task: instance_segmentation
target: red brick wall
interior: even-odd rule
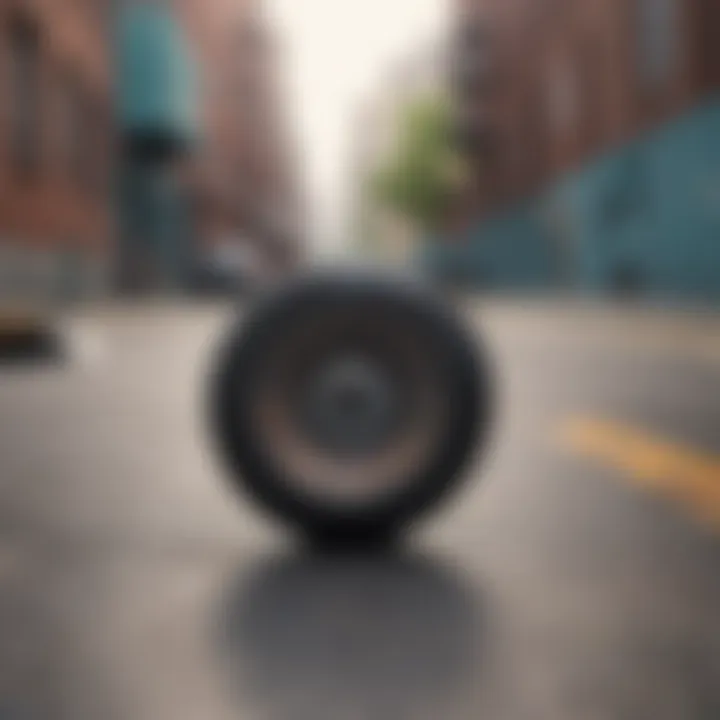
[[[278,121],[285,110],[277,99],[273,64],[277,61],[275,47],[266,44],[270,38],[262,35],[262,18],[259,23],[258,45],[254,46],[244,33],[253,27],[259,5],[258,0],[186,0],[177,7],[199,69],[204,143],[189,173],[202,190],[201,234],[203,243],[211,243],[225,233],[242,228],[251,236],[255,233],[253,211],[268,203],[284,188],[287,169],[282,152],[284,140]],[[262,245],[266,238],[256,237]]]
[[[10,238],[27,246],[56,250],[73,247],[98,256],[107,254],[111,250],[110,177],[113,143],[109,61],[103,26],[102,0],[4,0],[0,4],[0,146],[0,238]],[[11,150],[10,108],[13,101],[9,73],[10,53],[9,42],[10,24],[19,17],[37,28],[39,41],[40,111],[40,146],[38,171],[26,179],[18,175]],[[66,159],[67,153],[59,128],[63,83],[71,77],[92,104],[92,120],[87,140],[93,147],[93,182],[80,184],[74,177]]]
[[[492,40],[495,85],[484,110],[493,120],[496,140],[491,156],[485,159],[485,171],[472,206],[476,215],[530,194],[536,187],[591,158],[676,115],[703,98],[711,89],[720,87],[720,4],[715,0],[678,0],[678,52],[676,73],[666,86],[652,94],[641,85],[638,66],[638,39],[640,31],[634,0],[456,0],[458,19],[470,10],[486,20]]]

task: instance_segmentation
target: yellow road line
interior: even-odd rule
[[[710,524],[720,530],[720,457],[683,446],[677,442],[652,436],[644,431],[614,422],[589,418],[576,418],[570,420],[561,427],[557,439],[563,449],[592,459],[619,471],[636,485],[651,492],[658,493],[679,503],[697,519]]]

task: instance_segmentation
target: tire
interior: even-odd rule
[[[345,275],[303,279],[263,299],[233,329],[221,351],[211,390],[210,408],[213,433],[234,485],[277,518],[319,542],[391,540],[404,526],[447,497],[457,485],[475,450],[486,442],[491,418],[491,383],[486,358],[452,312],[412,283]]]

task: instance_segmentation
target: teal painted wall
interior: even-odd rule
[[[715,101],[656,131],[565,180],[551,192],[547,200],[566,220],[567,243],[571,250],[576,277],[582,287],[601,292],[611,291],[618,274],[629,267],[637,277],[642,292],[652,295],[720,297],[720,102]]]
[[[590,293],[611,294],[623,277],[635,284],[641,294],[663,297],[697,297],[720,300],[720,99],[716,98],[690,113],[593,162],[580,171],[567,176],[533,200],[478,225],[458,244],[429,243],[422,256],[423,265],[431,274],[446,275],[459,269],[481,286],[513,288],[568,286]]]
[[[120,10],[117,20],[117,70],[118,114],[121,131],[125,133],[150,132],[171,136],[179,142],[190,143],[196,139],[199,129],[196,72],[190,57],[190,48],[172,11],[160,2],[129,6]]]
[[[123,145],[125,153],[119,164],[118,212],[121,232],[120,249],[123,281],[154,287],[182,288],[189,279],[194,259],[194,229],[191,205],[185,191],[177,183],[171,172],[173,163],[195,149],[200,139],[199,100],[196,72],[187,40],[169,4],[159,1],[121,7],[116,22],[116,78],[119,128],[123,139],[132,143]]]
[[[533,288],[546,286],[556,279],[557,272],[552,251],[553,242],[542,220],[542,204],[538,201],[532,201],[510,211],[487,219],[451,242],[429,239],[419,259],[428,274],[437,274],[470,287],[497,289]]]

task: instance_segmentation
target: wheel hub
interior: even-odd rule
[[[305,402],[304,423],[316,444],[332,452],[344,454],[365,454],[376,450],[389,441],[398,422],[399,396],[397,384],[388,370],[379,363],[365,357],[349,356],[326,361],[311,377]]]

